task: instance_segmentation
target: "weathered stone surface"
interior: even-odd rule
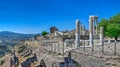
[[[86,54],[82,54],[78,52],[72,52],[71,55],[72,59],[75,59],[73,60],[77,62],[82,65],[80,66],[83,67],[105,67],[105,61],[101,59],[95,57],[89,56],[84,55]]]
[[[80,24],[79,20],[76,20],[76,37],[75,44],[75,48],[78,49],[80,45]]]

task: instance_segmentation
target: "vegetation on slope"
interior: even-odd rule
[[[0,64],[1,66],[4,62],[4,60],[0,60]]]

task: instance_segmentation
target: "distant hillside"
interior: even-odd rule
[[[0,32],[0,40],[1,38],[5,39],[3,38],[7,38],[10,39],[8,38],[13,39],[28,39],[34,37],[35,34],[26,34],[16,33],[8,31],[4,31]]]
[[[37,34],[24,34],[18,33],[7,31],[3,31],[1,32],[0,33],[0,57],[4,56],[6,52],[9,53],[11,51],[12,47],[13,47],[18,44],[20,44],[20,42],[31,39]]]

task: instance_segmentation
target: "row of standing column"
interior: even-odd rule
[[[98,17],[96,16],[90,16],[89,19],[89,46],[92,46],[92,53],[94,50],[94,34],[95,32],[94,23],[97,23]],[[76,20],[76,36],[75,45],[75,49],[78,49],[80,46],[80,21],[78,20]],[[100,30],[100,44],[104,45],[104,41],[103,38],[104,40],[103,35],[103,27],[101,27]],[[98,36],[98,31],[96,26],[96,33]]]
[[[43,47],[47,50],[53,52],[59,53],[63,54],[64,52],[64,45],[63,44],[65,43],[61,42],[51,42],[46,40],[43,44],[44,46]]]

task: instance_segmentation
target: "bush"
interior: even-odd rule
[[[1,66],[4,62],[4,60],[0,60],[0,64]]]
[[[25,46],[20,47],[18,49],[18,53],[24,52],[23,51],[25,48]]]
[[[42,36],[44,36],[48,34],[48,32],[44,31],[42,32]]]

